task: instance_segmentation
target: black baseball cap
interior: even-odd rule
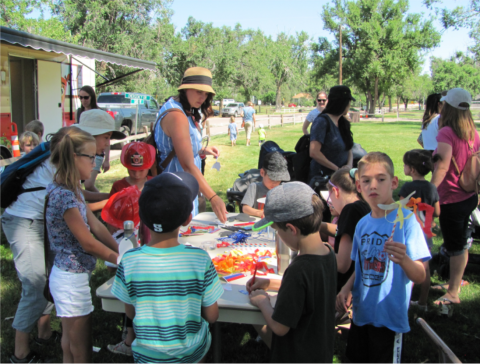
[[[193,202],[198,195],[199,185],[196,179],[190,173],[184,172],[163,172],[163,173],[146,182],[139,199],[139,213],[141,221],[151,230],[158,233],[166,233],[171,232],[180,226],[187,220],[193,209]]]
[[[338,85],[331,88],[328,95],[328,100],[339,99],[348,99],[353,101],[357,101],[352,96],[351,91],[348,86]]]

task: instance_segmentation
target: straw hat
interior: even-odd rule
[[[212,76],[211,71],[207,69],[202,67],[193,67],[186,70],[183,77],[181,85],[179,86],[177,90],[188,89],[194,89],[210,93],[215,94],[215,92],[212,87]]]

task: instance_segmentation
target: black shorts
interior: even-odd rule
[[[466,200],[455,203],[441,205],[441,211],[439,219],[444,242],[443,246],[449,255],[453,256],[462,254],[467,248],[467,242],[468,236],[467,231],[470,215],[477,206],[478,202],[478,197],[476,194]]]
[[[372,325],[357,326],[352,322],[348,337],[346,352],[347,358],[353,363],[400,363],[403,344],[403,334],[394,332],[385,327],[376,327]]]

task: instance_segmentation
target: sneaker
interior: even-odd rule
[[[419,301],[412,301],[411,300],[410,305],[415,307],[422,311],[427,312],[428,310],[428,309],[427,305],[421,305],[417,302]]]
[[[26,357],[22,359],[18,359],[14,354],[11,355],[10,360],[11,363],[40,363],[49,362],[45,360],[35,352],[34,351],[30,351],[30,352]]]
[[[129,356],[132,356],[132,350],[131,346],[127,346],[124,340],[121,342],[115,345],[108,345],[107,348],[110,352],[117,354],[121,354]]]
[[[52,331],[50,338],[46,339],[42,339],[38,337],[38,336],[34,338],[35,343],[36,343],[39,345],[49,345],[57,343],[60,343],[61,341],[62,334],[60,332],[56,331]]]

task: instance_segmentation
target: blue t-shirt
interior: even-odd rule
[[[322,146],[321,151],[329,161],[339,167],[346,165],[348,161],[349,150],[347,150],[338,128],[326,114],[321,114],[313,121],[310,133],[310,141],[318,141]],[[325,175],[331,175],[334,171],[326,167],[321,165],[313,159],[312,159],[310,167],[310,179],[314,176],[322,174]]]
[[[389,260],[388,255],[384,250],[384,245],[393,230],[393,222],[396,218],[397,210],[396,210],[381,218],[373,218],[371,213],[362,218],[358,223],[354,235],[351,258],[355,263],[355,280],[352,292],[353,314],[353,321],[357,326],[370,325],[377,327],[386,327],[395,332],[405,333],[410,331],[407,314],[412,288],[412,283],[400,266]],[[413,216],[404,221],[403,229],[397,224],[393,238],[394,242],[406,244],[407,248],[406,254],[414,261],[419,260],[425,261],[431,258],[422,230],[417,220]],[[412,212],[403,208],[404,217],[406,217]]]
[[[227,125],[229,126],[228,127],[231,134],[235,134],[236,136],[237,132],[237,127],[235,123],[231,123]]]
[[[255,114],[255,109],[249,106],[245,107],[244,106],[243,112],[244,116],[243,118],[245,122],[252,122],[253,120],[253,114]]]

